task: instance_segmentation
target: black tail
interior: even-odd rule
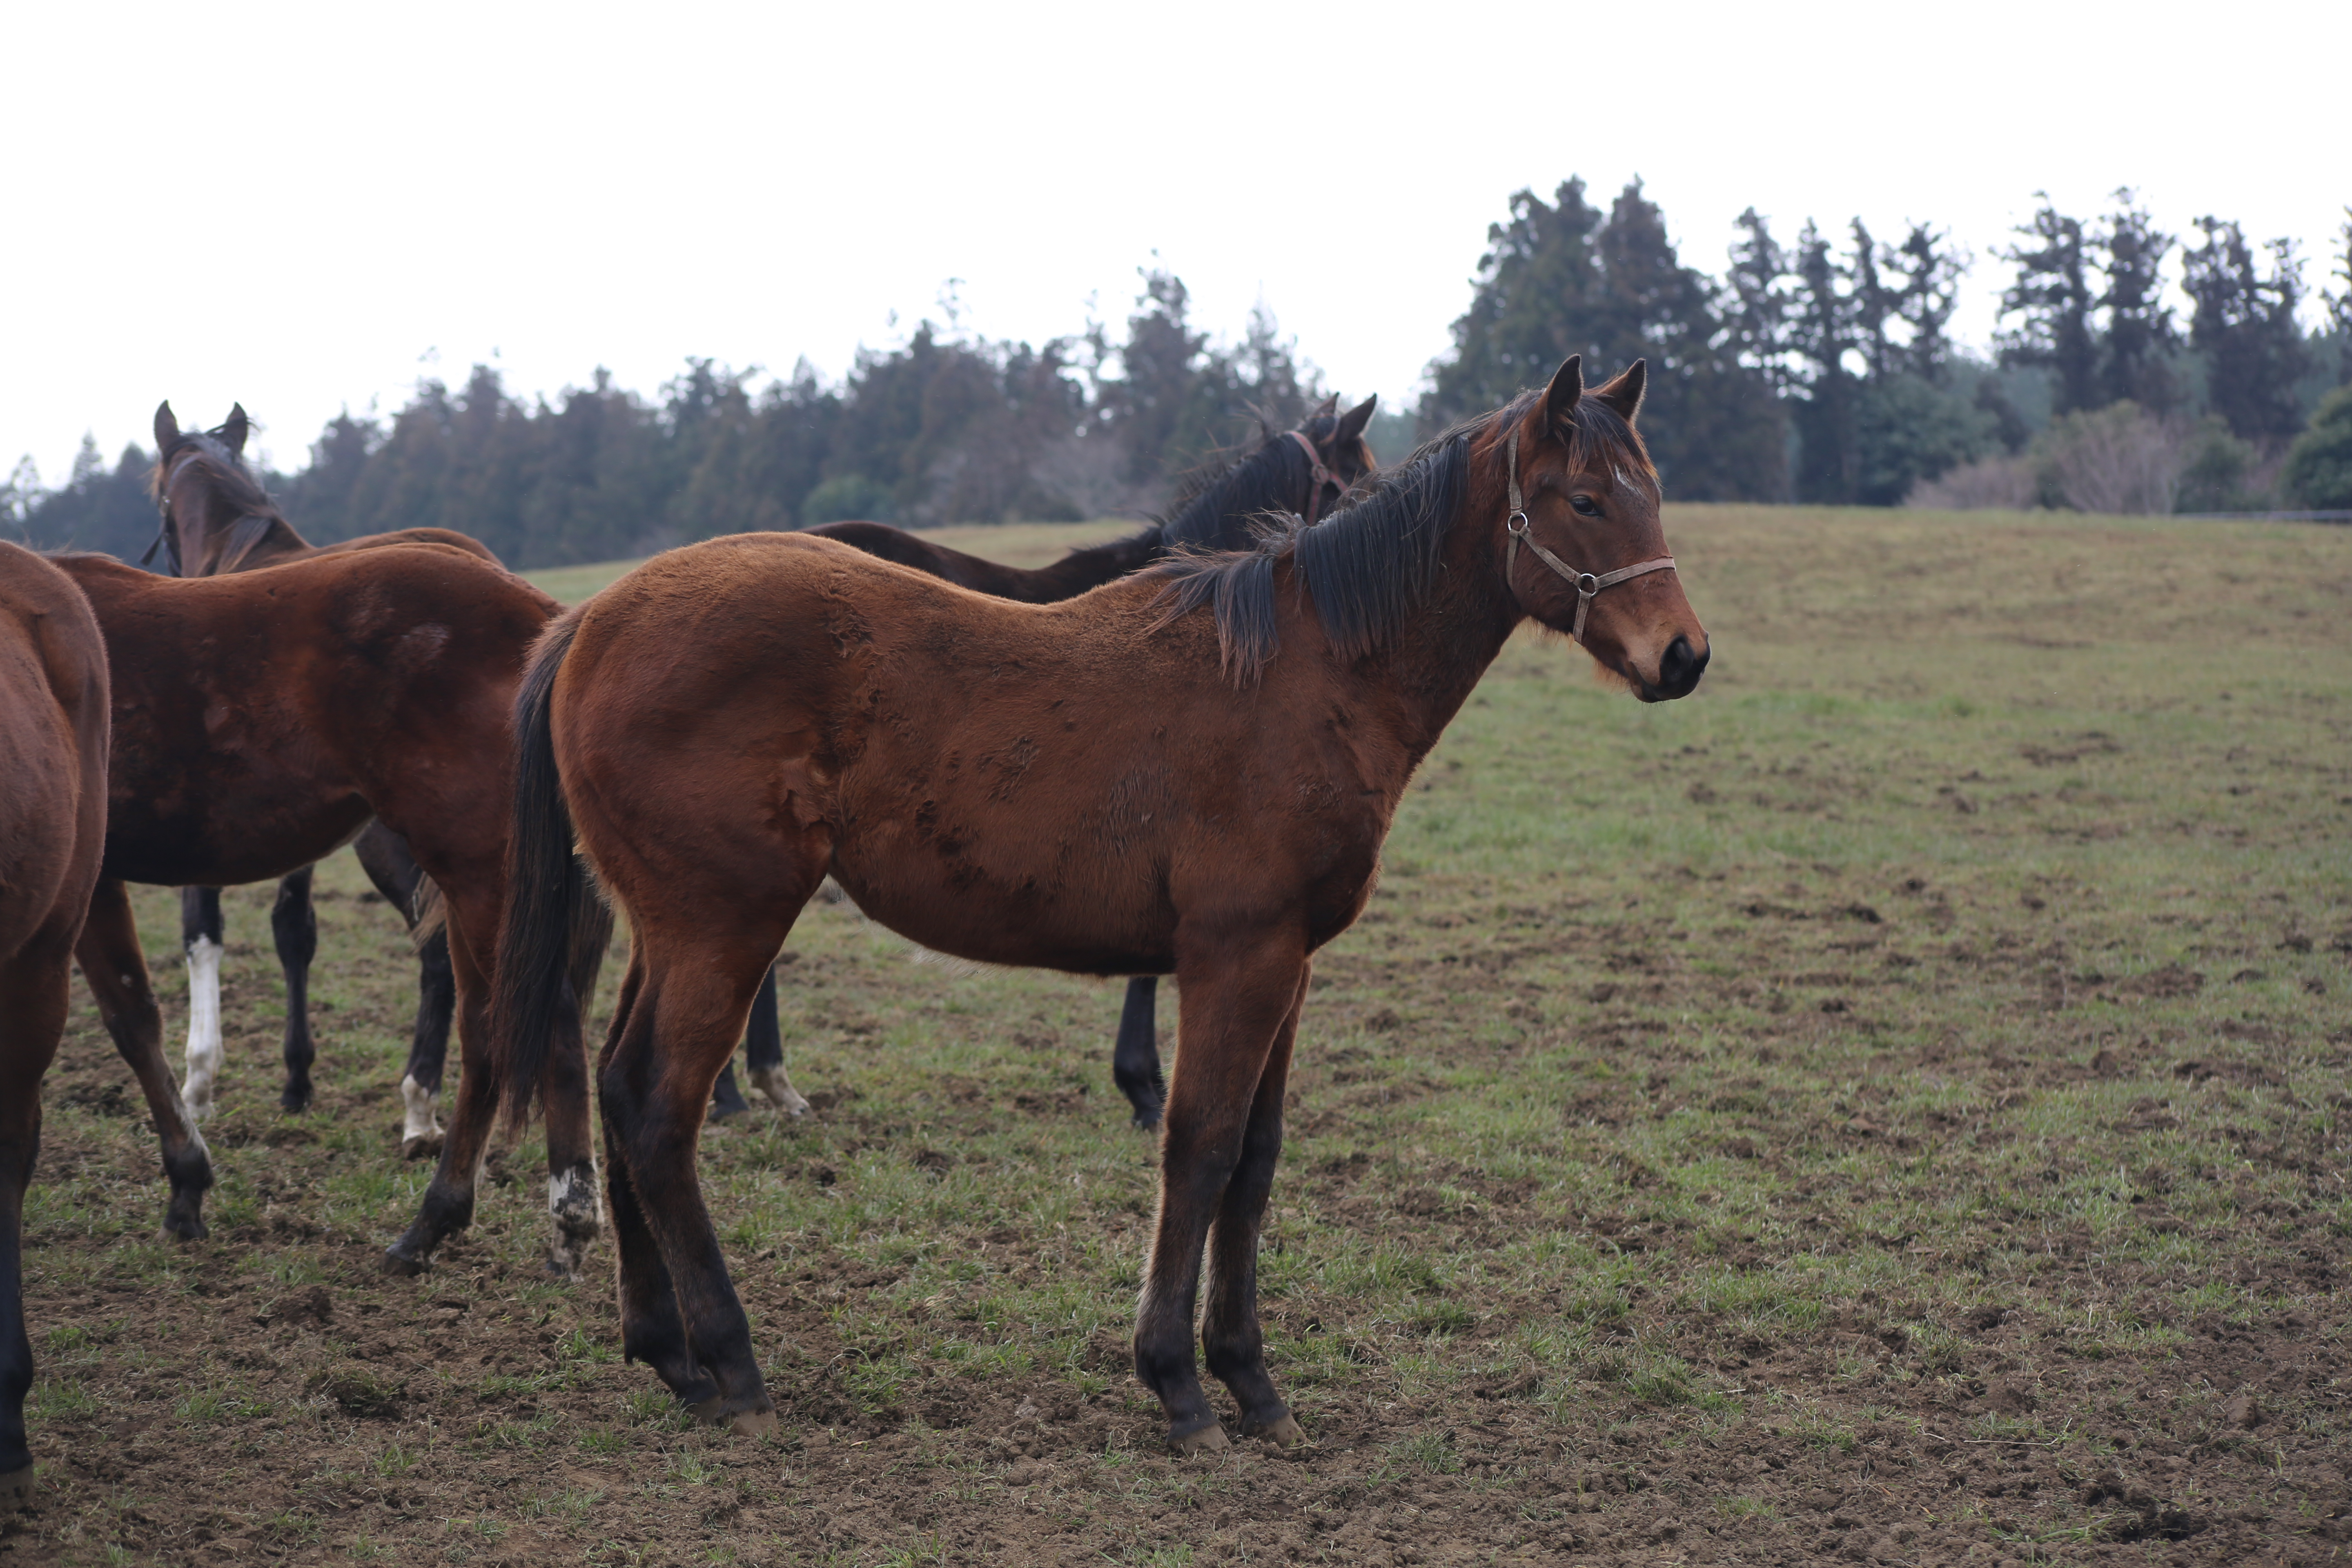
[[[579,627],[576,611],[551,624],[534,651],[517,698],[513,740],[515,770],[506,909],[500,930],[493,989],[490,1061],[501,1103],[518,1124],[526,1115],[541,1083],[553,1037],[561,1030],[575,1037],[611,920],[574,852],[573,830],[554,753],[551,710],[553,685]]]

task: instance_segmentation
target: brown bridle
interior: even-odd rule
[[[1317,521],[1321,503],[1321,490],[1327,485],[1336,487],[1343,498],[1349,488],[1349,483],[1326,466],[1318,448],[1311,438],[1298,429],[1292,429],[1285,433],[1299,444],[1308,458],[1312,479],[1303,520],[1306,525],[1312,526]]]
[[[1653,572],[1675,568],[1673,556],[1656,558],[1598,574],[1573,571],[1531,536],[1531,523],[1526,512],[1517,470],[1519,428],[1515,423],[1507,439],[1508,516],[1505,526],[1510,541],[1507,553],[1506,587],[1517,596],[1510,584],[1515,573],[1517,550],[1522,542],[1553,571],[1576,587],[1579,598],[1570,637],[1581,645],[1589,606],[1601,590]]]

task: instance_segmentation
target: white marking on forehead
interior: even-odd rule
[[[217,1079],[224,1067],[225,1054],[221,1031],[219,994],[222,945],[206,936],[200,936],[185,949],[189,984],[189,1028],[185,1055],[186,1075],[181,1094],[192,1121],[200,1121],[214,1109]]]

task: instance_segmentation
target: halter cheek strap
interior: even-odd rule
[[[1507,438],[1507,467],[1509,514],[1505,526],[1510,541],[1507,553],[1506,584],[1507,589],[1515,574],[1518,548],[1523,542],[1544,563],[1576,588],[1579,598],[1570,637],[1581,645],[1590,605],[1601,590],[1653,572],[1675,568],[1675,563],[1671,556],[1657,558],[1598,574],[1573,571],[1531,536],[1531,522],[1526,512],[1517,471],[1519,430],[1515,423]]]
[[[1344,496],[1349,488],[1348,482],[1326,466],[1318,448],[1309,437],[1297,428],[1285,432],[1302,447],[1307,458],[1311,472],[1311,486],[1304,515],[1304,522],[1310,527],[1316,522],[1322,498],[1322,490],[1327,485],[1336,487]]]

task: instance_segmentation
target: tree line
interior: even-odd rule
[[[2326,395],[2352,379],[2352,221],[2319,290],[2325,322],[2306,331],[2304,262],[2285,242],[2250,243],[2238,224],[2207,216],[2189,242],[2161,232],[2128,189],[2090,220],[2042,205],[1993,259],[2006,269],[1999,337],[1983,358],[1955,346],[1948,329],[1974,257],[1931,223],[1880,237],[1857,218],[1836,229],[1808,220],[1790,242],[1750,208],[1717,276],[1685,263],[1638,180],[1601,209],[1571,177],[1547,199],[1523,189],[1489,231],[1472,294],[1415,409],[1383,411],[1373,436],[1383,458],[1545,378],[1568,353],[1607,373],[1639,355],[1652,365],[1643,426],[1674,499],[1845,503],[2042,504],[2193,510],[2281,501],[2352,507],[2352,394]],[[1238,342],[1216,342],[1194,321],[1183,281],[1152,268],[1118,335],[1103,325],[1040,345],[994,341],[926,319],[901,346],[862,352],[837,383],[802,364],[779,380],[697,359],[650,399],[596,376],[550,399],[516,399],[495,368],[478,366],[456,387],[430,379],[389,419],[338,416],[293,473],[264,476],[299,528],[321,543],[411,525],[453,527],[524,567],[634,555],[712,534],[868,517],[910,525],[1138,513],[1160,503],[1174,476],[1268,421],[1286,424],[1324,394],[1320,374],[1261,308]],[[0,524],[30,540],[137,555],[155,533],[143,451],[132,446],[110,466],[88,440],[65,484],[49,489],[26,462],[0,489]]]

